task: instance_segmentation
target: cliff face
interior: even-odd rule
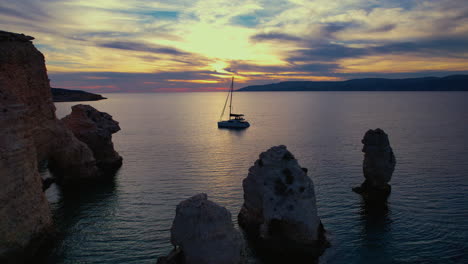
[[[16,46],[11,43],[0,40],[0,177],[0,263],[21,262],[29,256],[23,249],[29,247],[29,253],[34,253],[47,233],[52,229],[52,219],[48,203],[42,191],[41,179],[37,170],[36,148],[29,116],[31,112],[28,105],[9,90],[7,85],[8,81],[21,73],[21,69],[14,69],[14,65],[9,62],[20,57],[20,47],[25,43],[20,41],[20,45]],[[24,89],[26,84],[15,80],[11,85],[18,85],[19,89]],[[34,109],[50,116],[50,109],[42,108]],[[7,49],[13,49],[16,53],[11,57]],[[25,76],[18,77],[25,82],[29,82]],[[26,91],[18,94],[27,97]],[[10,64],[13,71],[9,72]]]
[[[35,48],[31,41],[32,37],[6,32],[0,32],[0,75],[1,91],[15,97],[17,101],[25,106],[27,122],[36,151],[37,161],[48,160],[53,168],[59,168],[64,179],[89,178],[95,177],[98,173],[95,160],[91,150],[83,143],[76,139],[73,135],[55,116],[55,107],[52,101],[50,85],[43,55]]]
[[[61,182],[67,183],[83,179],[97,178],[101,176],[91,149],[84,143],[77,139],[69,129],[55,117],[55,108],[52,101],[51,92],[43,55],[31,43],[32,38],[24,35],[0,31],[0,220],[0,263],[21,263],[34,254],[52,229],[52,218],[48,203],[42,191],[42,184],[38,169],[38,161],[48,160],[50,167],[60,172]]]

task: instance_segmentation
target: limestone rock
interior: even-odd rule
[[[42,191],[42,181],[37,169],[36,152],[33,138],[28,124],[27,109],[12,96],[6,94],[2,88],[2,84],[0,83],[0,207],[0,263],[21,263],[29,260],[34,255],[52,232],[52,217],[49,205]]]
[[[53,168],[58,168],[63,181],[95,178],[100,176],[91,150],[83,143],[76,139],[73,135],[55,116],[55,107],[52,101],[50,85],[43,55],[36,49],[28,37],[24,37],[24,35],[6,32],[0,32],[0,38],[0,90],[10,98],[15,98],[16,102],[25,106],[27,128],[32,136],[38,161],[49,160]]]
[[[363,169],[365,180],[361,187],[354,188],[353,190],[359,193],[379,192],[387,196],[390,192],[390,187],[389,183],[391,179],[396,164],[396,160],[392,149],[389,142],[388,136],[382,129],[378,128],[374,130],[368,130],[365,134],[362,142],[364,145],[362,151],[364,152]]]
[[[259,158],[249,170],[248,176],[243,180],[244,198],[244,203],[238,216],[239,225],[244,229],[249,239],[253,241],[260,252],[264,249],[267,254],[276,253],[283,256],[314,257],[319,256],[327,245],[322,224],[317,214],[317,210],[313,182],[307,175],[307,169],[301,168],[294,156],[288,151],[286,147],[281,145],[271,148],[267,151],[260,154]]]
[[[207,199],[207,194],[201,193],[181,202],[177,207],[176,214],[171,230],[171,243],[177,248],[167,257],[159,258],[158,263],[174,263],[197,264],[234,264],[243,263],[244,259],[242,252],[244,248],[242,239],[239,232],[235,230],[231,218],[230,212],[226,209]]]
[[[72,107],[72,113],[61,119],[64,123],[80,141],[84,142],[93,152],[95,160],[96,159],[98,167],[105,170],[114,170],[120,168],[122,164],[122,158],[114,149],[112,141],[112,134],[120,130],[119,123],[113,120],[111,115],[99,111],[88,105],[79,104]]]
[[[82,179],[93,179],[101,177],[92,152],[85,143],[78,140],[68,128],[56,118],[54,105],[52,101],[51,90],[43,56],[32,44],[32,37],[8,32],[0,31],[0,215],[0,263],[19,262],[25,261],[37,252],[39,247],[44,244],[45,239],[50,236],[52,227],[52,219],[50,210],[42,189],[42,182],[38,172],[38,163],[47,160],[51,168],[57,168],[60,172],[62,182],[70,182]]]

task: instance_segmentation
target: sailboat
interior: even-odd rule
[[[232,77],[230,89],[228,93],[228,97],[226,99],[224,107],[220,117],[220,121],[218,123],[218,128],[219,128],[242,129],[247,128],[251,125],[243,118],[245,114],[238,114],[232,113],[232,104],[234,81],[234,77]],[[229,100],[229,119],[223,121],[221,120],[224,114],[228,100]]]

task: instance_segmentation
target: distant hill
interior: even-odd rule
[[[51,88],[54,103],[55,102],[63,102],[84,101],[94,101],[106,99],[108,99],[98,94],[91,93],[79,90],[71,90],[60,88]]]
[[[371,78],[361,79],[355,79],[344,81],[289,81],[271,84],[263,85],[248,86],[240,89],[237,91],[468,91],[468,75],[454,75],[440,78],[438,77],[431,77],[400,79]]]

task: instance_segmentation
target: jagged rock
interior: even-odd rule
[[[35,39],[33,37],[22,34],[15,33],[3,31],[0,30],[0,41],[11,41],[26,42],[30,42]]]
[[[21,263],[29,260],[36,253],[52,232],[52,218],[48,203],[42,191],[42,183],[37,168],[36,151],[28,120],[26,107],[11,96],[4,94],[3,85],[0,81],[0,211],[0,263]]]
[[[52,225],[51,213],[42,190],[42,182],[38,172],[38,164],[47,159],[50,168],[60,172],[60,179],[62,183],[69,183],[83,179],[94,179],[102,177],[91,150],[85,143],[78,140],[68,128],[56,118],[54,105],[52,101],[51,90],[43,56],[34,46],[31,41],[32,37],[8,32],[0,31],[0,177],[0,263],[15,262],[21,262],[36,253],[40,246],[51,233]]]
[[[243,251],[244,247],[242,239],[239,232],[235,230],[232,222],[230,212],[226,209],[207,199],[207,195],[202,193],[183,201],[177,206],[176,215],[171,228],[171,242],[175,248],[168,257],[163,257],[158,259],[158,264],[167,264],[172,263],[183,264],[234,264],[243,263],[244,259]]]
[[[92,151],[83,143],[78,140],[55,116],[55,107],[52,101],[50,85],[43,55],[37,50],[31,42],[26,40],[19,34],[2,32],[0,35],[9,35],[7,40],[0,38],[0,89],[10,100],[14,97],[17,103],[25,105],[28,128],[32,136],[38,161],[49,160],[50,166],[61,172],[62,181],[85,179],[92,179],[100,176]]]
[[[359,187],[353,188],[355,192],[367,195],[377,194],[375,195],[388,196],[392,187],[387,183],[390,182],[396,164],[396,160],[392,149],[389,142],[388,136],[382,129],[378,128],[374,130],[368,130],[365,134],[362,142],[364,145],[362,151],[364,152],[363,169],[365,180],[363,184]]]
[[[286,147],[281,145],[271,148],[267,151],[260,154],[259,158],[249,170],[248,176],[243,180],[244,198],[244,203],[238,216],[239,225],[244,229],[249,239],[260,254],[277,260],[285,256],[288,262],[291,258],[308,259],[319,256],[327,245],[322,224],[317,214],[317,210],[313,182],[307,175],[307,169],[301,168],[294,156],[288,151]]]
[[[87,145],[93,152],[95,160],[96,159],[98,167],[105,170],[114,170],[120,168],[122,164],[122,158],[114,149],[112,141],[112,134],[120,130],[119,123],[113,120],[111,115],[99,111],[88,105],[79,104],[72,107],[72,113],[63,118],[62,120],[65,124],[74,134],[79,140],[87,144]]]

